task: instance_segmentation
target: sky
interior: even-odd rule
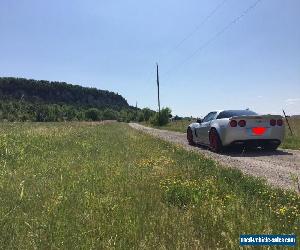
[[[205,0],[153,0],[149,1],[141,0],[53,0],[49,1],[33,0],[0,0],[0,76],[12,76],[41,80],[60,81],[108,90],[119,93],[134,107],[137,101],[139,108],[148,107],[157,110],[156,62],[159,64],[161,105],[171,107],[173,115],[202,117],[211,110],[249,108],[259,113],[282,114],[282,108],[290,115],[300,113],[300,0],[294,0]]]

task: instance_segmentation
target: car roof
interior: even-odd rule
[[[241,111],[245,111],[246,109],[229,109],[227,110],[213,110],[208,112],[204,117],[208,115],[208,114],[213,112],[217,112],[217,116],[218,115],[222,112],[230,112]],[[248,109],[247,110],[247,111],[251,111],[256,113],[257,112]]]
[[[226,110],[215,110],[210,112],[219,112],[217,113],[223,112],[227,112],[242,111],[248,111],[255,112],[255,111],[248,109],[230,109]]]

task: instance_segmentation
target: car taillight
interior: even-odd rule
[[[231,120],[230,122],[230,126],[233,127],[237,127],[237,121],[235,120]]]
[[[283,124],[283,120],[282,119],[278,119],[277,121],[277,125],[280,126],[284,125]]]
[[[245,127],[246,125],[246,121],[244,120],[240,120],[238,123],[239,126],[241,127]]]
[[[270,125],[273,126],[277,125],[276,124],[276,120],[275,119],[271,119],[270,121]]]

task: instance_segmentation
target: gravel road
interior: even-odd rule
[[[128,124],[133,128],[137,129],[167,141],[179,144],[188,150],[192,150],[200,153],[219,162],[223,166],[227,166],[239,169],[246,174],[264,178],[269,184],[286,189],[293,189],[297,190],[297,188],[291,177],[292,175],[300,177],[300,150],[293,150],[279,149],[274,152],[265,152],[260,150],[248,152],[228,152],[221,154],[214,153],[203,147],[192,146],[188,145],[186,138],[186,134],[183,133],[156,129],[133,123]]]

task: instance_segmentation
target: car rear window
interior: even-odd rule
[[[235,116],[250,115],[258,115],[258,114],[252,111],[248,110],[226,110],[228,111],[224,111],[220,112],[220,113],[217,117],[217,119],[228,118]]]

